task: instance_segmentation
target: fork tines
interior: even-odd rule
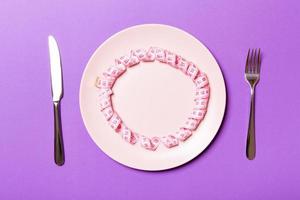
[[[247,58],[246,62],[245,73],[258,74],[260,73],[261,59],[261,57],[260,48],[256,49],[249,49],[248,51]]]

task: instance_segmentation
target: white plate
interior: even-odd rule
[[[80,90],[80,107],[83,120],[89,134],[102,151],[116,161],[130,167],[143,170],[164,170],[179,166],[191,160],[201,153],[210,143],[215,136],[221,124],[224,115],[226,100],[226,90],[222,73],[214,57],[204,45],[191,35],[179,29],[170,26],[155,24],[148,24],[128,28],[112,36],[99,47],[90,59],[83,74]],[[98,91],[94,84],[97,76],[101,74],[108,66],[114,64],[114,59],[129,53],[131,49],[144,48],[148,49],[151,45],[167,49],[193,62],[203,71],[207,74],[210,83],[211,93],[207,114],[196,131],[187,141],[172,149],[167,149],[162,145],[154,152],[146,150],[138,145],[131,145],[122,140],[108,125],[99,109],[98,96]],[[192,81],[179,71],[159,62],[141,63],[129,70],[115,83],[113,101],[114,107],[128,126],[138,133],[150,136],[155,135],[159,136],[174,132],[181,126],[192,110],[193,105],[194,89]]]

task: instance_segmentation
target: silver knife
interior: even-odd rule
[[[48,42],[50,58],[51,77],[51,81],[52,99],[54,106],[54,133],[55,131],[54,140],[54,156],[55,162],[58,166],[62,166],[65,162],[64,147],[62,133],[61,117],[60,106],[60,102],[63,96],[63,82],[62,71],[60,54],[59,50],[58,45],[54,37],[50,35],[49,37],[48,35]]]

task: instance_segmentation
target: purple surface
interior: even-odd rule
[[[0,199],[107,199],[273,199],[300,199],[300,162],[299,83],[300,67],[299,63],[300,37],[300,1],[267,0],[263,1],[256,0],[174,1],[95,1],[36,1],[2,0],[0,4],[0,89],[1,93],[0,136]],[[226,79],[228,94],[227,112],[222,128],[210,148],[203,154],[184,166],[173,170],[155,173],[134,170],[123,166],[110,159],[96,146],[87,133],[80,115],[78,95],[81,76],[88,59],[97,47],[111,35],[127,27],[145,23],[161,23],[176,26],[194,35],[212,51],[219,63]],[[66,164],[62,167],[57,167],[53,161],[53,114],[50,93],[49,61],[47,42],[48,33],[56,36],[61,49],[65,86],[65,94],[62,104],[63,125],[66,156]],[[257,89],[256,115],[257,123],[257,158],[253,161],[248,161],[245,156],[245,143],[249,109],[249,90],[243,75],[246,52],[249,47],[261,47],[264,54],[262,66],[262,77]]]

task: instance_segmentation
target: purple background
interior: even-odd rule
[[[0,106],[0,199],[107,199],[277,199],[300,199],[300,151],[299,94],[300,58],[300,3],[296,0],[263,0],[238,0],[148,1],[134,0],[118,1],[114,0],[106,1],[53,0],[43,1],[1,0],[0,5]],[[145,23],[161,23],[176,26],[194,35],[212,51],[222,68],[226,80],[228,95],[227,111],[222,128],[210,148],[203,154],[184,166],[172,170],[153,173],[134,170],[118,164],[107,156],[96,146],[87,133],[80,115],[78,95],[81,76],[88,59],[98,46],[111,35],[127,27]],[[47,39],[48,34],[53,34],[58,40],[61,50],[65,83],[65,94],[62,104],[63,125],[66,156],[66,164],[62,167],[57,167],[53,161],[53,113],[50,92],[50,75]],[[253,161],[248,161],[245,156],[245,144],[249,110],[249,89],[243,76],[246,53],[249,47],[261,47],[264,54],[262,66],[262,77],[257,89],[257,158]]]

